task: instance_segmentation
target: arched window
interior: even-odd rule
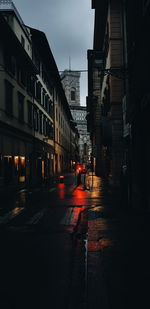
[[[75,101],[76,99],[76,89],[75,88],[71,88],[71,101]]]

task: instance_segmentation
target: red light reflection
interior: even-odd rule
[[[75,205],[80,204],[84,205],[86,203],[87,193],[83,188],[83,186],[81,185],[77,187],[74,191],[72,197],[72,204]]]
[[[59,188],[58,194],[60,199],[64,199],[65,195],[65,187],[64,183],[60,183],[59,185],[58,183],[58,190]]]

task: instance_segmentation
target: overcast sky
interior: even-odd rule
[[[44,32],[48,40],[59,71],[66,69],[69,69],[69,56],[71,60],[71,70],[87,70],[87,49],[91,49],[93,46],[93,38],[94,20],[93,16],[94,12],[91,8],[91,0],[24,0],[13,0],[13,1],[25,24],[35,28]],[[86,105],[87,85],[87,73],[81,73],[80,87],[81,91],[80,101],[82,105]]]

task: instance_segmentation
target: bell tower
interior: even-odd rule
[[[66,96],[68,103],[71,106],[80,106],[80,72],[76,71],[66,70],[65,69],[61,75],[61,80]]]

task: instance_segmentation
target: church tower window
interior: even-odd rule
[[[76,99],[76,93],[75,88],[71,88],[71,101],[75,101]]]

